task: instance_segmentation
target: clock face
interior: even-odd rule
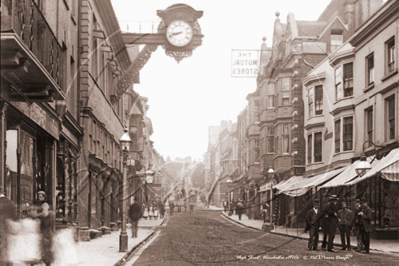
[[[187,22],[181,21],[173,21],[168,27],[166,34],[167,38],[172,45],[180,47],[187,45],[192,39],[193,37],[193,32],[192,28]]]

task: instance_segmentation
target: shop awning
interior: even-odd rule
[[[308,178],[302,179],[304,180],[299,180],[296,182],[286,187],[286,189],[279,192],[291,196],[301,196],[307,192],[307,191],[313,187],[320,185],[334,177],[343,172],[347,167],[343,167],[345,168],[342,168],[331,171]]]
[[[395,148],[397,149],[392,150],[388,155],[384,157],[374,165],[372,165],[372,167],[370,171],[366,173],[363,177],[358,177],[352,181],[349,182],[344,185],[353,185],[362,181],[375,175],[379,172],[381,172],[381,177],[390,181],[399,181],[399,169],[398,165],[399,157],[399,148]]]
[[[286,189],[287,187],[296,182],[303,179],[303,177],[301,176],[294,176],[290,178],[281,182],[274,187],[276,189],[281,191]]]

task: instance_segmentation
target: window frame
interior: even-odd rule
[[[373,141],[374,139],[374,113],[373,106],[371,106],[366,109],[365,110],[365,137],[366,141]],[[369,143],[368,147],[371,147],[372,145],[373,144]]]
[[[314,115],[314,111],[313,113],[314,107],[313,109],[314,99],[314,87],[311,87],[308,91],[308,99],[309,117],[313,117]]]
[[[322,132],[314,132],[313,135],[314,135],[313,138],[313,162],[322,162],[322,142],[323,144]],[[316,135],[321,137],[320,138],[318,142],[317,144],[316,142],[317,140]],[[317,157],[318,155],[319,157],[319,158]],[[317,151],[319,152],[316,152]]]
[[[345,151],[349,151],[353,150],[354,146],[354,117],[352,116],[346,116],[348,117],[343,117],[342,126],[342,145],[343,143],[342,150]],[[346,131],[349,127],[349,123],[347,124],[344,123],[348,120],[351,119],[352,119],[352,121],[350,131],[352,132],[346,132]],[[349,149],[349,147],[347,147],[347,143],[349,143],[350,141],[351,145]],[[345,138],[349,136],[350,134],[350,138],[348,139]]]
[[[392,141],[396,139],[396,135],[397,133],[395,129],[395,126],[397,122],[396,112],[396,108],[395,104],[396,100],[396,93],[385,98],[385,125],[386,130],[385,135],[386,141]],[[392,136],[391,127],[391,122],[393,122],[393,137],[390,136]],[[390,111],[392,110],[392,113],[393,117],[389,116],[391,115]],[[391,108],[390,104],[392,100],[392,106]]]
[[[342,77],[343,79],[343,98],[353,96],[354,83],[353,74],[353,69],[354,65],[353,62],[349,62],[344,64],[343,65],[342,69],[343,73]],[[352,70],[347,72],[345,71],[345,67],[351,65],[352,65]],[[351,73],[350,77],[347,76],[347,73]],[[347,88],[347,84],[351,84],[351,86],[348,86]]]
[[[267,126],[266,132],[267,140],[267,153],[270,154],[274,154],[275,152],[275,145],[274,134],[275,130],[274,126]],[[273,147],[272,149],[269,147]],[[269,144],[272,143],[272,145]],[[271,130],[268,129],[270,128]]]
[[[335,69],[334,77],[335,81],[334,86],[335,84],[335,95],[336,101],[338,101],[344,98],[343,90],[342,77],[343,66],[341,65],[336,68]],[[339,74],[336,73],[338,72]]]
[[[389,74],[393,72],[397,69],[396,66],[396,49],[395,36],[390,37],[385,43],[385,57],[386,55],[385,72],[387,74]]]
[[[334,121],[334,149],[335,153],[340,153],[341,151],[341,120],[340,118]]]
[[[343,45],[343,36],[342,32],[340,33],[331,33],[330,38],[330,48],[331,52],[333,52],[337,50],[337,49]],[[338,38],[333,38],[333,36],[340,37]]]
[[[281,148],[282,154],[289,154],[290,152],[290,124],[288,123],[283,123],[282,126],[282,134]],[[284,144],[286,140],[287,149],[284,149]],[[286,132],[284,131],[285,129],[287,130]]]
[[[323,113],[323,85],[318,85],[314,87],[314,105],[315,115],[322,115]],[[317,93],[319,90],[319,94],[320,96],[318,100],[317,96]]]
[[[312,134],[309,134],[308,137],[307,141],[308,141],[307,145],[307,149],[308,153],[307,156],[308,164],[311,164],[312,163],[313,153],[312,155],[313,149],[312,150],[313,146],[313,138]]]
[[[375,52],[371,52],[366,58],[366,82],[367,86],[370,86],[374,84],[375,76],[374,69],[375,71],[374,53]],[[372,67],[369,66],[372,65]]]

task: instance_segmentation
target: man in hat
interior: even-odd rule
[[[352,211],[347,208],[346,202],[342,202],[342,209],[338,211],[339,231],[340,229],[341,241],[342,246],[341,250],[345,250],[346,248],[349,252],[351,250],[350,241],[350,232],[352,227],[353,221],[353,215]],[[345,242],[345,236],[347,241]]]
[[[245,206],[242,200],[240,199],[236,206],[236,211],[238,215],[239,220],[241,220],[241,218],[245,208]]]
[[[361,218],[358,214],[361,210],[361,208],[360,199],[355,199],[354,210],[354,219],[355,229],[355,233],[357,237],[357,245],[356,252],[362,252],[363,250],[363,245],[360,230],[360,218]]]
[[[132,226],[131,229],[132,234],[132,238],[137,238],[138,230],[138,221],[141,217],[142,215],[141,208],[140,206],[136,200],[135,196],[133,199],[133,203],[130,205],[128,214],[131,221]]]
[[[309,228],[309,233],[308,250],[319,250],[317,249],[319,234],[320,218],[319,220],[320,214],[319,208],[320,200],[316,198],[313,202],[313,208],[308,211],[306,215],[306,220],[307,228]]]
[[[370,242],[371,222],[371,210],[367,205],[367,201],[365,197],[362,197],[361,202],[360,200],[361,206],[361,208],[359,213],[358,214],[360,220],[360,224],[359,228],[363,245],[364,245],[364,249],[363,253],[368,254],[369,252]]]
[[[335,195],[331,195],[329,198],[330,201],[328,205],[325,209],[323,213],[325,217],[325,222],[326,230],[328,238],[327,250],[330,252],[337,252],[337,250],[333,249],[333,243],[335,236],[336,229],[338,222],[338,218],[337,220],[338,214],[338,209],[337,205],[338,197]],[[325,249],[325,243],[323,239],[323,241],[322,248]]]

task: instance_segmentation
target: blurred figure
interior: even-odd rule
[[[346,202],[342,202],[342,209],[338,211],[339,231],[340,229],[341,241],[342,246],[341,250],[345,250],[346,249],[351,252],[350,239],[350,233],[353,222],[353,215],[352,211],[347,208]],[[347,241],[345,242],[345,237]]]
[[[45,192],[40,190],[37,194],[38,198],[38,203],[36,208],[30,208],[28,211],[28,216],[34,219],[39,219],[40,221],[41,246],[42,260],[46,266],[50,265],[53,261],[52,242],[51,216],[49,211],[50,207],[45,201]]]
[[[267,204],[266,200],[262,205],[262,214],[264,223],[266,223],[267,216],[268,212],[269,204]]]
[[[169,202],[170,212],[170,216],[173,216],[174,208],[174,202],[172,201]]]
[[[78,265],[79,263],[77,252],[78,245],[76,243],[74,239],[74,234],[73,229],[67,228],[69,229],[64,229],[59,231],[54,235],[53,242],[54,261],[52,265],[55,266],[71,266]]]
[[[319,234],[320,220],[319,218],[321,214],[320,213],[319,208],[320,200],[316,198],[313,202],[313,208],[308,211],[306,215],[306,227],[309,231],[309,232],[308,250],[317,250]]]
[[[328,239],[327,250],[330,252],[338,252],[333,247],[334,240],[336,231],[336,228],[338,224],[338,209],[337,205],[338,197],[334,195],[329,196],[330,202],[326,209],[322,212],[325,216],[325,222],[326,230],[328,234]],[[325,248],[325,243],[323,238],[323,242],[322,247]]]
[[[143,204],[143,217],[146,221],[149,216],[149,211],[147,205]]]
[[[12,265],[8,262],[7,255],[8,241],[7,241],[9,233],[9,226],[8,221],[14,221],[16,218],[16,207],[15,203],[6,197],[5,198],[4,192],[2,187],[0,187],[0,265]]]
[[[245,208],[245,206],[242,200],[240,199],[236,206],[236,211],[238,215],[239,220],[241,220],[241,218]]]
[[[141,217],[141,209],[135,198],[134,197],[133,203],[130,205],[129,210],[129,217],[131,221],[132,225],[131,229],[132,231],[132,238],[137,238],[138,228],[138,221]]]
[[[223,202],[224,212],[227,212],[228,207],[228,203],[227,200],[224,199]]]
[[[154,206],[151,204],[148,209],[149,209],[148,214],[149,220],[153,220],[152,219],[154,216]]]

